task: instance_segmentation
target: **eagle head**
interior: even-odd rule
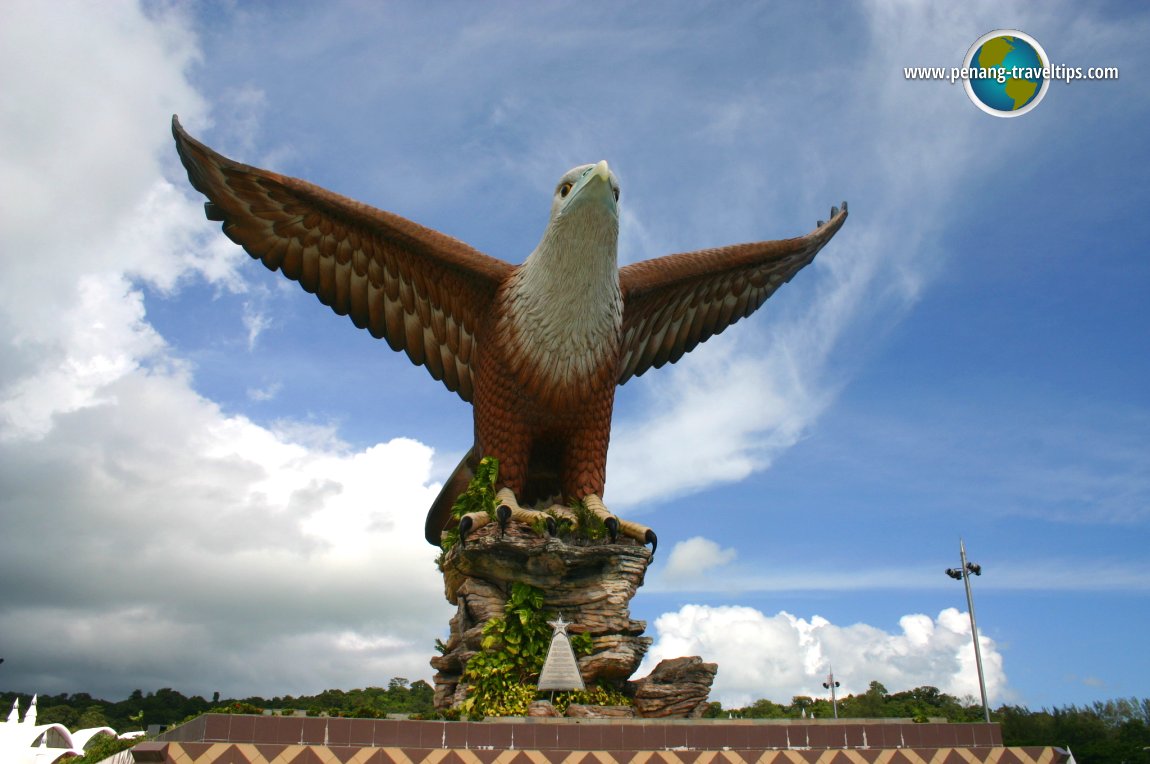
[[[597,163],[578,166],[570,170],[563,175],[556,186],[552,201],[551,222],[554,223],[562,217],[570,215],[606,215],[618,221],[619,180],[609,168],[605,159]]]

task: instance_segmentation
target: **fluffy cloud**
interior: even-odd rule
[[[9,682],[43,691],[94,690],[112,694],[163,684],[197,692],[299,691],[377,683],[424,665],[448,612],[430,547],[405,542],[421,536],[423,512],[435,495],[430,448],[403,438],[354,451],[323,428],[287,422],[273,430],[224,410],[192,389],[192,371],[147,319],[143,288],[171,294],[193,281],[232,291],[247,290],[235,267],[244,256],[217,233],[205,238],[200,203],[164,178],[174,168],[167,122],[173,112],[201,118],[205,107],[185,77],[196,50],[180,16],[167,12],[144,13],[129,3],[100,6],[27,3],[6,15],[0,70],[5,72],[0,174],[3,206],[0,323],[0,513],[5,519],[0,541],[0,633],[4,633]],[[259,322],[245,315],[253,342]]]
[[[694,654],[720,666],[711,697],[727,707],[741,707],[761,698],[785,702],[795,695],[821,696],[826,693],[820,686],[832,664],[836,678],[842,682],[841,695],[865,692],[870,681],[878,681],[894,691],[929,685],[960,698],[979,695],[969,617],[950,607],[933,619],[921,613],[900,618],[901,633],[891,633],[863,624],[839,627],[816,615],[808,621],[782,611],[772,617],[749,607],[713,607],[688,604],[676,612],[663,614],[655,622],[656,641],[637,674],[643,675],[662,659]],[[1001,656],[994,641],[983,635],[980,644],[990,702],[1001,702],[1006,685]]]
[[[660,574],[661,580],[671,584],[681,584],[701,577],[715,568],[731,562],[737,557],[737,551],[730,548],[723,548],[713,541],[700,536],[696,536],[676,544],[672,549]]]

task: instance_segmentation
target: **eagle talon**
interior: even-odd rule
[[[645,544],[650,543],[652,547],[652,556],[657,548],[657,536],[650,528],[631,521],[619,518],[607,509],[600,498],[594,494],[588,494],[583,499],[584,505],[604,523],[610,536],[611,543],[615,543],[620,534]]]
[[[604,524],[607,530],[611,543],[616,543],[619,530],[619,522],[617,518],[613,517],[609,517],[604,520]]]
[[[496,495],[496,500],[500,503],[496,511],[496,518],[500,524],[501,533],[510,519],[520,523],[537,528],[538,520],[543,519],[549,530],[554,527],[554,522],[546,513],[531,509],[526,509],[520,506],[514,492],[508,488],[501,488]]]

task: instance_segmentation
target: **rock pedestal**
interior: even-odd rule
[[[617,542],[568,540],[538,535],[528,528],[511,521],[503,534],[496,523],[486,524],[448,552],[442,562],[446,599],[459,608],[451,621],[445,652],[430,661],[435,670],[435,706],[442,710],[458,704],[466,697],[466,686],[460,682],[468,660],[480,650],[484,623],[494,617],[502,617],[512,582],[528,584],[544,591],[544,606],[570,622],[569,633],[591,635],[594,652],[578,660],[581,675],[588,685],[604,680],[621,689],[639,665],[652,640],[642,636],[646,623],[630,619],[629,603],[643,581],[652,552],[638,542],[621,536]]]
[[[708,695],[717,670],[717,663],[704,663],[699,656],[668,659],[660,662],[647,677],[628,684],[628,694],[633,696],[636,714],[644,718],[701,718],[708,707]]]

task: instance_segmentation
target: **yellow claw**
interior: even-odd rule
[[[507,487],[499,490],[496,495],[498,520],[500,520],[501,528],[505,528],[507,520],[512,520],[535,528],[537,523],[541,520],[550,533],[554,531],[554,519],[544,512],[522,508],[518,503],[513,491]]]
[[[607,509],[600,497],[594,494],[588,494],[583,500],[585,506],[603,521],[609,532],[612,542],[616,540],[619,532],[644,544],[648,543],[652,544],[652,555],[657,548],[657,536],[649,527],[630,521],[620,519]]]
[[[554,504],[548,508],[547,512],[560,520],[564,520],[570,523],[572,527],[578,526],[578,520],[576,514],[570,507],[559,504]]]
[[[521,507],[512,489],[504,488],[496,493],[497,507],[494,518],[484,511],[468,513],[460,519],[459,528],[461,542],[465,541],[468,534],[494,521],[498,522],[502,533],[510,519],[536,529],[541,520],[548,533],[554,534],[556,530],[555,516],[569,521],[574,525],[578,523],[576,517],[570,508],[553,504],[549,513]],[[649,527],[627,520],[621,520],[605,507],[600,497],[591,493],[583,498],[583,505],[601,520],[607,529],[613,544],[621,531],[626,536],[652,546],[652,555],[657,547],[657,536]]]

